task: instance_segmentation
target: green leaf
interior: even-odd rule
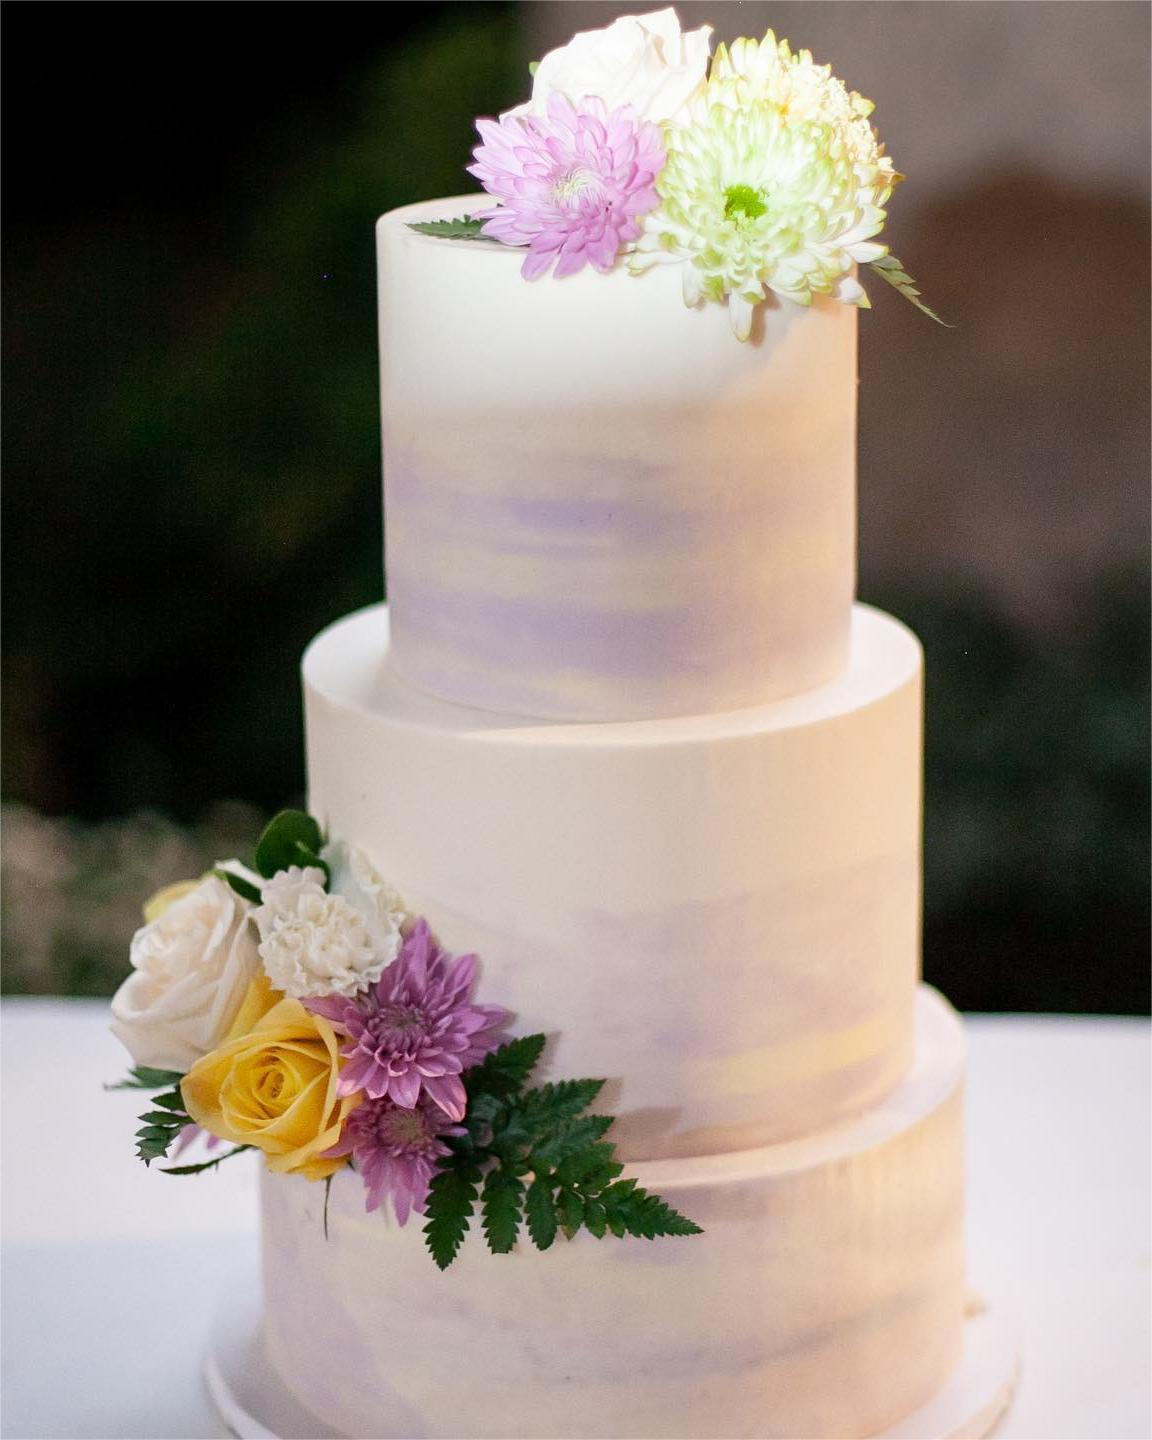
[[[630,1234],[642,1238],[652,1239],[661,1236],[691,1235],[703,1233],[700,1227],[668,1205],[659,1196],[651,1194],[636,1186],[631,1192],[612,1205],[611,1212]]]
[[[325,1179],[324,1186],[323,1223],[323,1234],[326,1242],[329,1237],[329,1208],[331,1187],[334,1176],[329,1174]]]
[[[561,1186],[568,1187],[579,1184],[587,1177],[592,1175],[602,1167],[613,1163],[614,1153],[614,1146],[606,1141],[587,1146],[567,1158],[556,1169],[556,1180]]]
[[[566,1132],[574,1117],[594,1099],[604,1084],[598,1080],[570,1080],[544,1085],[508,1102],[505,1110],[493,1118],[491,1148],[506,1163],[524,1159],[526,1151],[554,1145],[558,1153],[549,1163],[554,1164],[596,1139],[609,1127],[611,1121],[600,1117],[580,1131],[578,1137],[570,1143],[561,1143],[560,1132]],[[535,1169],[542,1168],[535,1158],[529,1158],[526,1163]]]
[[[926,315],[937,323],[947,328],[955,328],[946,322],[922,301],[920,290],[897,258],[891,255],[887,255],[869,263],[877,274]]]
[[[480,1093],[469,1101],[465,1120],[470,1127],[479,1127],[490,1125],[500,1117],[506,1106],[506,1100],[491,1093]]]
[[[553,1168],[600,1139],[614,1123],[612,1117],[592,1115],[580,1117],[560,1126],[536,1145],[529,1158],[532,1169]]]
[[[579,1184],[580,1190],[586,1195],[596,1195],[603,1190],[622,1173],[624,1167],[620,1162],[612,1161],[598,1166],[585,1173]]]
[[[441,1169],[432,1180],[425,1209],[426,1221],[424,1233],[427,1246],[439,1268],[446,1269],[455,1257],[467,1231],[474,1210],[481,1171],[478,1165],[448,1162],[450,1167]]]
[[[186,1122],[184,1118],[175,1116],[171,1111],[149,1111],[138,1117],[141,1123],[153,1126],[175,1126],[182,1129]]]
[[[544,1180],[538,1177],[529,1186],[525,1201],[525,1216],[530,1237],[538,1249],[547,1250],[555,1240],[557,1229],[557,1221],[551,1186]]]
[[[262,899],[261,891],[254,885],[239,875],[223,867],[217,867],[212,872],[215,876],[225,881],[238,895],[254,904],[260,904]]]
[[[525,1085],[545,1047],[546,1036],[538,1034],[510,1041],[463,1075],[468,1101],[465,1135],[449,1140],[454,1152],[444,1160],[429,1190],[424,1231],[428,1247],[441,1269],[447,1268],[458,1252],[478,1202],[489,1249],[505,1254],[515,1246],[522,1223],[538,1250],[551,1248],[560,1229],[571,1239],[583,1226],[594,1236],[699,1234],[696,1224],[638,1187],[634,1179],[621,1179],[623,1166],[615,1157],[615,1146],[603,1138],[613,1123],[612,1117],[580,1113],[600,1094],[604,1081],[589,1079],[550,1082],[526,1091]]]
[[[604,1238],[607,1225],[607,1217],[604,1205],[597,1200],[586,1200],[584,1210],[584,1227],[598,1239]]]
[[[152,1097],[152,1103],[170,1111],[177,1111],[185,1114],[185,1107],[182,1093],[178,1088]]]
[[[464,1082],[469,1098],[485,1094],[497,1097],[511,1097],[519,1094],[538,1061],[546,1043],[545,1034],[537,1034],[515,1039],[503,1045],[465,1073]]]
[[[162,1173],[180,1176],[201,1173],[214,1168],[236,1155],[253,1148],[248,1145],[239,1145],[218,1156],[204,1162],[194,1164],[162,1168]]]
[[[458,218],[420,222],[410,222],[408,228],[419,233],[442,239],[480,241],[490,243],[501,243],[490,236],[482,233],[484,221],[464,216]]]
[[[178,1132],[184,1126],[177,1124],[169,1126],[145,1125],[135,1132],[137,1137],[146,1141],[155,1141],[167,1147]]]
[[[619,1202],[636,1189],[638,1183],[635,1178],[617,1180],[606,1189],[600,1196],[601,1200],[607,1205],[613,1205]]]
[[[579,1229],[584,1219],[584,1200],[572,1190],[561,1190],[556,1202],[556,1207],[560,1224],[570,1239]]]
[[[605,1081],[584,1079],[549,1083],[526,1092],[521,1098],[520,1107],[527,1123],[532,1126],[543,1128],[575,1117],[597,1097]]]
[[[302,866],[316,866],[324,871],[327,883],[330,878],[329,867],[318,857],[324,841],[319,825],[313,817],[301,811],[284,810],[271,820],[261,836],[255,852],[255,867],[262,876],[269,878],[293,865]]]
[[[503,1169],[494,1169],[487,1175],[482,1196],[483,1223],[485,1234],[490,1250],[494,1253],[507,1253],[514,1247],[521,1220],[521,1208],[524,1186],[516,1176]]]
[[[130,1078],[111,1084],[107,1084],[104,1088],[109,1091],[132,1089],[160,1089],[180,1084],[183,1078],[183,1073],[140,1066],[130,1070]]]
[[[137,1157],[145,1162],[145,1166],[150,1165],[152,1160],[166,1157],[169,1148],[178,1132],[173,1132],[164,1139],[148,1138],[141,1138],[137,1140]]]

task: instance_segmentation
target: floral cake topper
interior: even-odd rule
[[[883,228],[888,200],[900,176],[869,123],[873,105],[775,33],[719,46],[709,64],[711,27],[684,33],[671,7],[578,35],[533,66],[532,98],[495,119],[477,120],[480,142],[469,169],[496,203],[459,219],[414,223],[412,229],[443,238],[488,240],[526,249],[522,275],[564,277],[588,266],[603,273],[622,265],[635,275],[662,263],[680,268],[685,304],[724,303],[738,339],[749,338],[754,310],[771,295],[806,306],[823,294],[865,309],[871,304],[856,272],[866,265],[932,318],[909,274],[876,237]]]
[[[529,1088],[528,1081],[545,1048],[545,1035],[509,1038],[507,1010],[475,1000],[479,958],[445,953],[425,920],[412,914],[359,850],[324,836],[315,818],[288,810],[271,821],[256,847],[253,867],[224,861],[205,877],[167,887],[149,901],[129,954],[133,969],[113,999],[113,1029],[136,1063],[122,1087],[153,1092],[136,1134],[137,1153],[146,1165],[204,1141],[211,1158],[165,1168],[170,1175],[199,1174],[246,1150],[261,1150],[268,1170],[326,1182],[347,1165],[360,1172],[369,1213],[389,1202],[399,1224],[421,1213],[427,1247],[441,1269],[451,1264],[478,1209],[490,1251],[511,1252],[523,1229],[537,1249],[549,1249],[560,1233],[652,1237],[700,1233],[695,1224],[627,1178],[606,1135],[613,1118],[586,1112],[603,1086],[602,1080],[561,1080]]]

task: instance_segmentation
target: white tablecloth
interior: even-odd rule
[[[112,1440],[225,1437],[200,1385],[199,1364],[211,1314],[230,1288],[250,1283],[256,1264],[255,1161],[246,1155],[194,1180],[167,1177],[135,1161],[131,1138],[140,1095],[102,1092],[99,1085],[124,1073],[126,1056],[107,1031],[105,1006],[83,1001],[11,1000],[3,1005],[3,1436],[9,1440],[96,1437]],[[977,1281],[1000,1303],[1009,1296],[1022,1322],[1023,1372],[1017,1399],[998,1436],[1035,1440],[1149,1440],[1152,1430],[1149,1367],[1149,1031],[1141,1021],[979,1016],[970,1021],[970,1244]]]

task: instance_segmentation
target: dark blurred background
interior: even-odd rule
[[[300,798],[303,780],[298,655],[318,628],[380,595],[380,503],[372,220],[389,206],[466,189],[473,119],[524,98],[529,58],[634,6],[612,4],[12,3],[5,6],[5,272],[4,983],[8,990],[107,994],[119,980],[142,896],[224,854],[247,850],[264,813]],[[877,102],[876,123],[907,182],[894,197],[886,238],[955,329],[941,331],[888,291],[861,321],[860,594],[911,623],[928,653],[925,973],[964,1008],[1134,1012],[1148,1007],[1149,14],[1144,3],[826,3],[681,4],[686,26],[712,21],[722,38],[775,26]]]

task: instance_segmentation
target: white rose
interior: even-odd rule
[[[184,1072],[216,1046],[233,1021],[259,965],[251,905],[217,877],[211,875],[159,909],[149,906],[150,920],[132,938],[130,956],[133,972],[123,983],[112,1000],[113,1030],[139,1065]]]
[[[535,71],[531,100],[507,113],[545,115],[548,97],[557,90],[577,105],[586,95],[600,98],[609,110],[631,104],[640,119],[657,122],[672,120],[703,87],[709,57],[711,26],[682,34],[677,12],[669,8],[641,16],[621,17],[606,28],[578,33],[568,44],[546,54]]]
[[[260,935],[259,953],[266,973],[273,986],[294,998],[338,995],[349,997],[378,978],[395,953],[388,949],[378,950],[373,942],[373,930],[366,915],[343,895],[325,891],[323,871],[316,867],[289,867],[264,884],[261,904],[254,916]]]

